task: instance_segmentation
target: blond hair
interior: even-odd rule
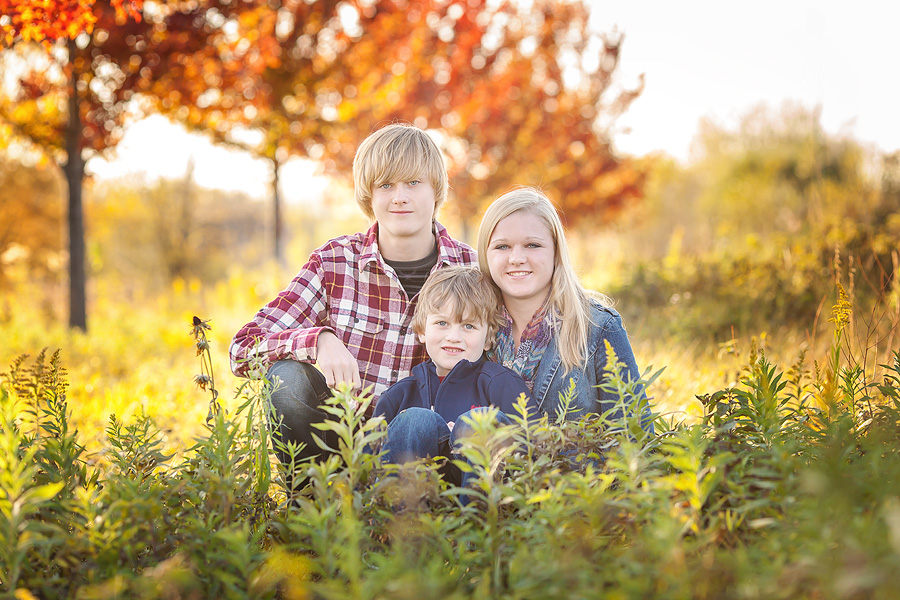
[[[563,226],[556,208],[546,195],[538,188],[522,187],[511,190],[493,201],[484,214],[479,227],[477,245],[479,267],[489,278],[494,287],[500,291],[490,274],[487,258],[490,239],[498,223],[512,214],[520,211],[536,216],[544,222],[551,234],[554,245],[554,270],[551,279],[549,306],[548,312],[552,315],[555,336],[563,364],[567,371],[584,365],[587,360],[588,339],[592,323],[591,314],[591,301],[594,300],[605,306],[611,306],[611,301],[606,295],[584,288],[572,265]]]
[[[452,308],[452,314],[442,313],[459,322],[474,322],[486,324],[487,332],[487,339],[491,344],[501,323],[500,311],[501,299],[499,292],[487,276],[474,266],[448,266],[431,273],[419,293],[412,324],[413,330],[418,334],[423,334],[428,316]]]
[[[410,124],[395,123],[386,126],[369,135],[359,146],[353,161],[353,171],[355,200],[366,216],[374,219],[372,204],[372,191],[374,187],[387,183],[427,178],[434,190],[435,200],[434,217],[447,197],[448,187],[447,171],[443,156],[435,142],[422,130]]]

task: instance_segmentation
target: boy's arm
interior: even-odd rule
[[[401,398],[398,392],[397,383],[386,390],[377,400],[373,414],[373,417],[384,417],[389,424],[396,416],[398,405]]]
[[[490,402],[504,413],[514,415],[518,414],[514,407],[520,395],[524,393],[527,399],[527,406],[530,417],[536,417],[539,413],[537,406],[523,379],[513,371],[508,369],[492,379],[489,394]]]
[[[290,283],[276,298],[259,310],[253,319],[239,330],[232,341],[229,351],[233,373],[239,376],[249,376],[251,359],[260,357],[265,368],[280,359],[291,359],[303,362],[314,362],[317,358],[317,344],[320,334],[326,331],[333,333],[326,320],[328,300],[323,266],[318,255],[314,254]]]

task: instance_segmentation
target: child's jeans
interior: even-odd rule
[[[386,454],[383,462],[399,464],[416,460],[421,458],[442,456],[448,459],[447,467],[442,468],[441,474],[452,484],[466,487],[477,474],[463,472],[449,461],[453,459],[464,459],[461,455],[456,453],[461,438],[472,434],[472,426],[465,422],[465,417],[472,417],[475,413],[486,411],[489,407],[478,407],[464,413],[457,419],[451,432],[446,421],[437,413],[428,409],[416,407],[404,410],[395,417],[389,425],[385,446]],[[506,425],[511,423],[510,417],[499,411],[496,418],[497,425]],[[462,494],[459,501],[464,505],[468,503],[468,495]]]

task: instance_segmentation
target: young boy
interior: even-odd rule
[[[327,419],[320,406],[338,382],[348,382],[356,389],[369,389],[376,398],[393,383],[408,375],[413,367],[425,359],[424,348],[411,327],[418,291],[429,274],[450,265],[475,265],[476,257],[471,247],[453,240],[435,218],[448,192],[447,172],[442,154],[432,139],[423,131],[410,125],[391,124],[369,135],[358,148],[353,167],[355,200],[365,214],[376,221],[367,232],[335,238],[315,251],[287,287],[235,335],[230,348],[231,368],[237,376],[251,376],[251,359],[260,358],[272,388],[271,401],[278,427],[274,437],[284,443],[306,444],[295,458],[319,457],[321,451],[313,438],[324,434],[313,425]],[[287,465],[292,458],[276,446],[280,459]]]
[[[461,416],[480,407],[495,406],[500,410],[499,421],[505,424],[510,422],[505,414],[515,414],[514,404],[522,393],[528,398],[528,411],[535,416],[538,412],[523,379],[512,370],[483,358],[484,351],[490,348],[500,322],[500,299],[496,290],[479,270],[473,267],[448,267],[432,274],[422,288],[413,323],[413,329],[425,347],[430,360],[413,367],[412,375],[395,384],[379,397],[374,415],[386,417],[388,425],[386,462],[401,463],[429,456],[450,456],[456,441],[466,427],[457,423]]]

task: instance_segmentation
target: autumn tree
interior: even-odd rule
[[[279,190],[279,170],[292,156],[321,160],[330,173],[348,166],[339,158],[352,156],[358,143],[367,133],[391,117],[399,99],[392,101],[389,83],[395,75],[379,61],[386,47],[407,47],[417,28],[406,24],[411,15],[422,15],[404,2],[350,2],[346,1],[248,0],[240,13],[231,12],[207,47],[161,74],[149,91],[155,102],[155,108],[193,129],[205,131],[217,141],[240,147],[270,162],[273,175],[272,227],[274,257],[284,260],[283,218]],[[366,104],[365,112],[352,108],[357,102]],[[361,78],[360,66],[369,72]],[[378,40],[373,48],[369,39]]]
[[[70,326],[83,329],[87,327],[85,292],[84,239],[82,192],[86,160],[113,148],[120,139],[129,108],[135,107],[139,92],[147,89],[160,72],[179,62],[183,54],[191,55],[208,44],[206,34],[216,29],[216,22],[208,18],[207,7],[194,3],[162,2],[144,6],[140,1],[106,0],[28,0],[13,2],[16,10],[2,20],[3,33],[12,45],[0,55],[5,71],[17,74],[17,86],[0,91],[0,117],[18,138],[30,141],[60,167],[68,184],[69,273],[70,277]]]
[[[346,75],[346,52],[354,34],[345,30],[339,14],[349,3],[330,1],[308,2],[295,0],[271,1],[250,0],[242,3],[241,12],[224,13],[213,7],[211,12],[221,25],[204,48],[160,73],[147,91],[156,109],[193,129],[209,133],[215,141],[239,147],[270,162],[272,170],[273,253],[281,261],[284,256],[283,217],[278,183],[281,166],[293,155],[318,159],[325,155],[322,145],[339,143],[341,135],[330,124],[336,121],[330,99],[335,89],[344,90],[353,83]]]
[[[376,128],[390,121],[405,121],[443,132],[443,144],[452,160],[452,186],[457,197],[455,209],[472,220],[488,197],[516,183],[545,185],[571,220],[590,215],[610,216],[640,190],[642,171],[612,154],[606,128],[638,93],[630,90],[609,99],[622,38],[602,38],[588,32],[588,10],[581,2],[537,1],[527,11],[520,3],[507,1],[451,3],[435,0],[393,1],[298,2],[294,0],[251,0],[242,14],[233,16],[211,45],[219,51],[216,61],[201,53],[167,74],[182,83],[180,98],[193,108],[186,110],[159,93],[156,107],[192,128],[208,131],[218,140],[240,145],[273,163],[273,223],[275,256],[284,257],[277,172],[289,157],[317,159],[328,172],[348,174],[357,143]],[[160,81],[162,91],[174,88]]]
[[[18,41],[43,43],[49,46],[59,40],[72,40],[83,33],[91,33],[104,8],[102,4],[97,5],[96,0],[0,0],[0,42],[5,46],[10,46]],[[143,0],[110,0],[109,5],[114,9],[119,20],[123,21],[129,18],[139,19]]]
[[[457,197],[452,205],[466,220],[475,218],[489,200],[514,185],[538,185],[547,189],[570,223],[587,218],[609,219],[639,193],[645,174],[636,164],[613,155],[609,131],[617,118],[640,92],[640,86],[616,91],[613,76],[618,64],[623,36],[613,34],[602,36],[588,31],[589,10],[582,2],[543,1],[532,2],[526,11],[520,3],[502,3],[493,8],[452,5],[442,14],[431,12],[424,17],[429,33],[417,39],[416,54],[426,60],[401,70],[394,87],[403,99],[387,118],[410,119],[444,131],[451,160],[451,185]]]

